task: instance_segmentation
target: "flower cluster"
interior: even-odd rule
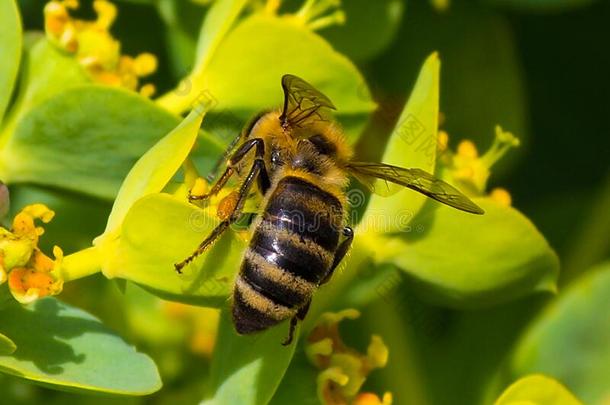
[[[94,81],[107,85],[126,88],[130,90],[138,90],[143,95],[149,97],[154,93],[155,89],[152,84],[147,84],[140,87],[140,79],[155,72],[157,68],[157,60],[155,56],[149,53],[142,53],[135,57],[121,55],[121,44],[110,34],[109,30],[117,16],[117,8],[107,0],[97,0],[93,1],[93,7],[97,14],[97,19],[93,21],[88,21],[76,19],[70,16],[69,11],[79,8],[79,0],[53,0],[46,4],[44,11],[46,35],[49,40],[64,50],[74,55]]]
[[[385,393],[381,399],[374,393],[359,393],[368,375],[373,369],[385,367],[388,359],[388,350],[381,338],[377,335],[373,335],[365,355],[345,345],[339,333],[338,324],[344,319],[356,319],[361,315],[357,310],[348,309],[337,313],[326,313],[321,316],[316,327],[312,331],[307,340],[306,349],[307,356],[316,367],[321,370],[318,376],[318,395],[323,404],[330,405],[391,405],[393,396],[389,393]]]
[[[35,219],[47,223],[54,217],[54,212],[41,204],[33,204],[26,207],[14,217],[11,230],[0,228],[0,285],[8,280],[9,289],[16,300],[22,303],[28,303],[45,296],[59,294],[63,286],[63,281],[58,275],[64,252],[56,245],[53,250],[55,261],[45,255],[38,247],[39,238],[44,232],[44,228],[36,226]]]
[[[299,25],[304,26],[313,31],[322,29],[334,25],[341,25],[345,23],[346,19],[344,11],[340,8],[341,4],[341,0],[307,0],[301,8],[293,14],[287,14],[282,17],[289,19]],[[255,9],[261,10],[265,13],[271,15],[277,15],[281,6],[282,0],[268,0],[264,2],[260,0],[253,0],[251,4]]]
[[[491,167],[512,148],[519,146],[520,142],[512,133],[504,131],[500,126],[496,126],[494,143],[481,157],[473,141],[467,140],[460,142],[455,152],[448,148],[448,134],[444,131],[439,131],[439,139],[438,144],[440,155],[440,161],[454,181],[462,186],[467,193],[476,196],[486,195],[486,189]],[[490,197],[505,205],[511,205],[511,197],[507,190],[500,188],[495,188],[489,193]]]

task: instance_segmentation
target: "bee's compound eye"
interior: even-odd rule
[[[327,138],[320,134],[316,134],[308,138],[308,139],[314,146],[320,154],[331,156],[336,153],[336,146],[327,139]]]

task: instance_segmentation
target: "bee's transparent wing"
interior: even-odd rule
[[[322,108],[336,109],[330,99],[301,78],[286,73],[282,78],[282,86],[284,93],[284,101],[283,110],[280,119],[282,126],[287,127],[298,127],[311,120],[323,119],[320,110]]]
[[[389,195],[397,189],[387,183],[391,183],[417,191],[437,201],[463,211],[475,214],[482,214],[485,212],[467,197],[454,187],[445,182],[418,168],[408,169],[381,163],[357,162],[351,162],[346,165],[347,170],[357,179],[366,186],[370,188],[372,192],[382,195]]]

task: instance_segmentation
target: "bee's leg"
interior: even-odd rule
[[[242,137],[244,133],[239,133],[230,143],[225,151],[219,159],[215,163],[211,170],[206,177],[206,178],[210,183],[215,179],[219,169],[222,164],[228,161],[232,151],[233,151]]]
[[[304,305],[290,321],[289,332],[288,336],[282,344],[284,346],[290,345],[293,341],[294,333],[298,321],[303,321],[306,316],[310,306],[311,300]]]
[[[337,249],[333,262],[330,269],[324,278],[320,283],[321,285],[327,283],[330,279],[335,270],[343,259],[347,253],[350,247],[353,240],[354,234],[352,228],[346,226],[343,230],[343,235],[345,238],[340,244]]]
[[[226,219],[221,222],[199,246],[192,254],[180,263],[175,264],[175,268],[178,273],[188,264],[213,244],[231,224],[238,220],[249,193],[256,179],[262,177],[268,181],[268,177],[264,162],[262,157],[264,151],[263,144],[261,139],[254,139],[251,141],[260,141],[259,144],[254,143],[250,148],[255,145],[257,146],[256,158],[254,163],[239,190],[237,200],[233,209]],[[240,159],[244,156],[237,156]]]
[[[264,141],[260,138],[255,138],[245,142],[236,150],[228,161],[227,167],[221,176],[214,184],[208,193],[201,195],[193,195],[189,193],[189,201],[201,200],[205,200],[215,195],[222,190],[235,171],[234,166],[242,160],[253,147],[256,147],[256,158],[262,160],[264,157]],[[268,183],[268,176],[265,171],[264,177]]]

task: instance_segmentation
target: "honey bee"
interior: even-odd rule
[[[261,212],[251,224],[252,235],[234,285],[232,307],[233,323],[238,334],[249,334],[267,329],[290,318],[289,334],[283,344],[291,344],[297,322],[305,318],[313,295],[318,288],[327,282],[350,248],[355,233],[346,222],[347,204],[346,189],[351,175],[369,187],[378,179],[417,191],[442,203],[469,213],[483,214],[483,210],[452,186],[420,169],[408,169],[381,163],[353,161],[353,152],[338,125],[327,117],[328,111],[336,109],[329,98],[295,75],[284,75],[281,82],[284,94],[283,108],[261,113],[243,131],[226,153],[226,168],[206,195],[189,195],[189,201],[205,200],[218,193],[235,173],[242,179],[238,192],[233,194],[231,208],[220,223],[190,256],[174,266],[178,272],[206,249],[241,216],[245,202],[254,186],[262,196]]]

